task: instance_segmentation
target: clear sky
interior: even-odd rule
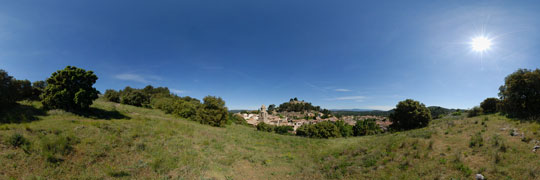
[[[68,1],[44,0],[0,0],[0,67],[18,79],[45,80],[52,72],[70,65],[94,71],[100,78],[94,86],[103,93],[105,89],[119,89],[129,86],[141,88],[148,84],[168,87],[178,95],[201,98],[209,94],[223,97],[230,109],[256,109],[262,104],[279,104],[295,96],[328,109],[343,108],[391,109],[398,101],[411,98],[427,104],[455,108],[469,108],[479,104],[484,98],[497,96],[499,86],[503,84],[505,76],[520,68],[534,69],[540,67],[540,1],[438,1],[430,0],[422,1],[294,0],[195,0],[191,1],[85,0]],[[493,40],[489,50],[481,53],[472,50],[470,42],[476,36],[484,36]]]

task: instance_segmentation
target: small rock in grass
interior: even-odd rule
[[[476,176],[476,180],[485,180],[485,177],[481,174],[476,174],[475,178]]]
[[[539,149],[540,149],[540,146],[536,145],[534,146],[532,151],[535,152]]]

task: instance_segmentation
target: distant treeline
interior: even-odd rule
[[[380,116],[387,117],[391,114],[392,114],[394,110],[385,111],[377,110],[373,110],[371,111],[332,111],[333,114],[339,117],[342,116],[366,116],[370,115],[375,116]],[[431,106],[427,107],[430,111],[432,117],[436,119],[446,115],[450,114],[459,110],[460,109],[451,109],[445,108],[438,106]],[[463,111],[465,110],[461,110],[459,111]]]
[[[345,116],[365,116],[369,115],[376,116],[382,116],[387,117],[392,113],[391,109],[390,111],[386,111],[374,110],[372,111],[332,111],[332,115],[333,114],[338,117]]]
[[[142,89],[136,89],[128,86],[122,90],[118,91],[110,89],[105,92],[104,97],[110,101],[130,105],[149,108],[153,108],[162,110],[166,113],[175,115],[180,117],[197,121],[203,124],[208,124],[214,126],[223,126],[229,122],[233,122],[239,124],[246,124],[244,119],[229,115],[224,99],[212,96],[207,96],[204,98],[202,103],[198,99],[187,96],[181,97],[171,93],[167,87],[160,87],[154,88],[151,84]]]

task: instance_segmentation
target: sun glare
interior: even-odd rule
[[[484,36],[477,36],[479,37],[474,37],[471,42],[471,46],[473,51],[479,52],[483,52],[488,50],[491,48],[492,44],[492,40]]]

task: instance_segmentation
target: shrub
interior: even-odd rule
[[[71,66],[67,66],[64,70],[60,70],[52,74],[50,78],[47,79],[47,86],[42,96],[42,102],[45,108],[54,108],[63,109],[67,111],[82,110],[87,110],[94,100],[98,98],[98,91],[92,87],[98,78],[92,71],[86,71],[86,70]]]
[[[49,137],[45,136],[41,141],[42,149],[42,155],[46,158],[48,162],[53,163],[58,163],[63,161],[62,156],[68,155],[72,153],[74,149],[73,145],[78,143],[79,142],[75,137],[69,136],[59,136]]]
[[[499,99],[497,98],[486,98],[480,105],[480,106],[483,110],[484,113],[496,113],[497,111],[497,106],[499,103]]]
[[[376,124],[376,120],[374,119],[366,119],[362,121],[357,121],[354,127],[353,126],[353,131],[355,136],[360,136],[377,134],[381,132],[380,126]]]
[[[505,84],[499,88],[499,96],[501,100],[501,111],[512,117],[526,118],[531,117],[540,117],[540,69],[533,70],[522,69],[518,69],[517,71],[509,75],[505,79]]]
[[[40,96],[42,95],[45,90],[46,86],[47,88],[47,83],[44,81],[36,81],[32,83],[32,87],[33,89],[31,99],[34,100],[41,100]]]
[[[140,107],[144,105],[144,104],[148,104],[149,100],[148,96],[147,96],[139,90],[131,90],[127,89],[130,87],[126,87],[126,89],[121,93],[120,102],[123,104],[131,105]]]
[[[423,104],[417,101],[411,99],[407,99],[407,100],[399,102],[394,110],[394,112],[390,114],[389,118],[392,122],[391,128],[398,130],[407,130],[417,128],[426,127],[429,123],[432,117],[430,112],[428,108]]]
[[[212,96],[206,96],[203,100],[204,100],[204,102],[198,110],[196,116],[196,120],[203,124],[207,124],[218,127],[225,125],[228,115],[228,111],[226,107],[225,108],[225,103],[221,98]]]
[[[476,133],[475,135],[471,136],[470,143],[469,142],[469,147],[479,147],[483,146],[484,142],[482,135],[480,132]]]
[[[258,131],[271,132],[273,132],[274,128],[274,126],[267,124],[263,122],[259,122],[261,123],[258,123],[256,127]]]
[[[188,101],[186,100],[178,100],[174,102],[173,107],[174,109],[172,113],[180,117],[187,118],[195,118],[199,109],[200,109],[202,105],[199,100],[195,99],[193,99]],[[223,111],[220,112],[223,113]]]
[[[290,130],[291,131],[294,131],[294,128],[291,126],[276,126],[275,128],[274,126],[274,131],[279,134],[288,134]]]
[[[338,128],[341,135],[341,137],[348,137],[353,136],[353,126],[350,125],[346,123],[342,120],[339,120],[335,122],[336,127]]]
[[[229,119],[232,123],[237,124],[243,125],[247,125],[247,121],[241,116],[237,114],[229,114]]]
[[[309,125],[308,124],[304,124],[302,125],[296,129],[296,135],[299,136],[307,136],[309,135],[308,132]]]
[[[483,111],[483,109],[477,106],[475,107],[474,107],[470,110],[468,112],[467,116],[470,117],[474,117],[480,115]]]
[[[307,133],[309,137],[316,138],[326,138],[337,137],[341,137],[341,135],[338,128],[332,122],[328,121],[325,121],[311,125],[308,126]]]
[[[107,89],[104,95],[105,98],[109,101],[119,103],[120,101],[120,93],[117,91],[111,89]]]
[[[24,136],[18,133],[16,133],[14,134],[8,138],[8,143],[14,147],[19,147],[28,146],[30,143]]]
[[[17,97],[13,95],[17,92],[13,85],[13,77],[8,75],[9,74],[5,71],[0,69],[0,107],[6,107],[16,102],[17,98]]]

